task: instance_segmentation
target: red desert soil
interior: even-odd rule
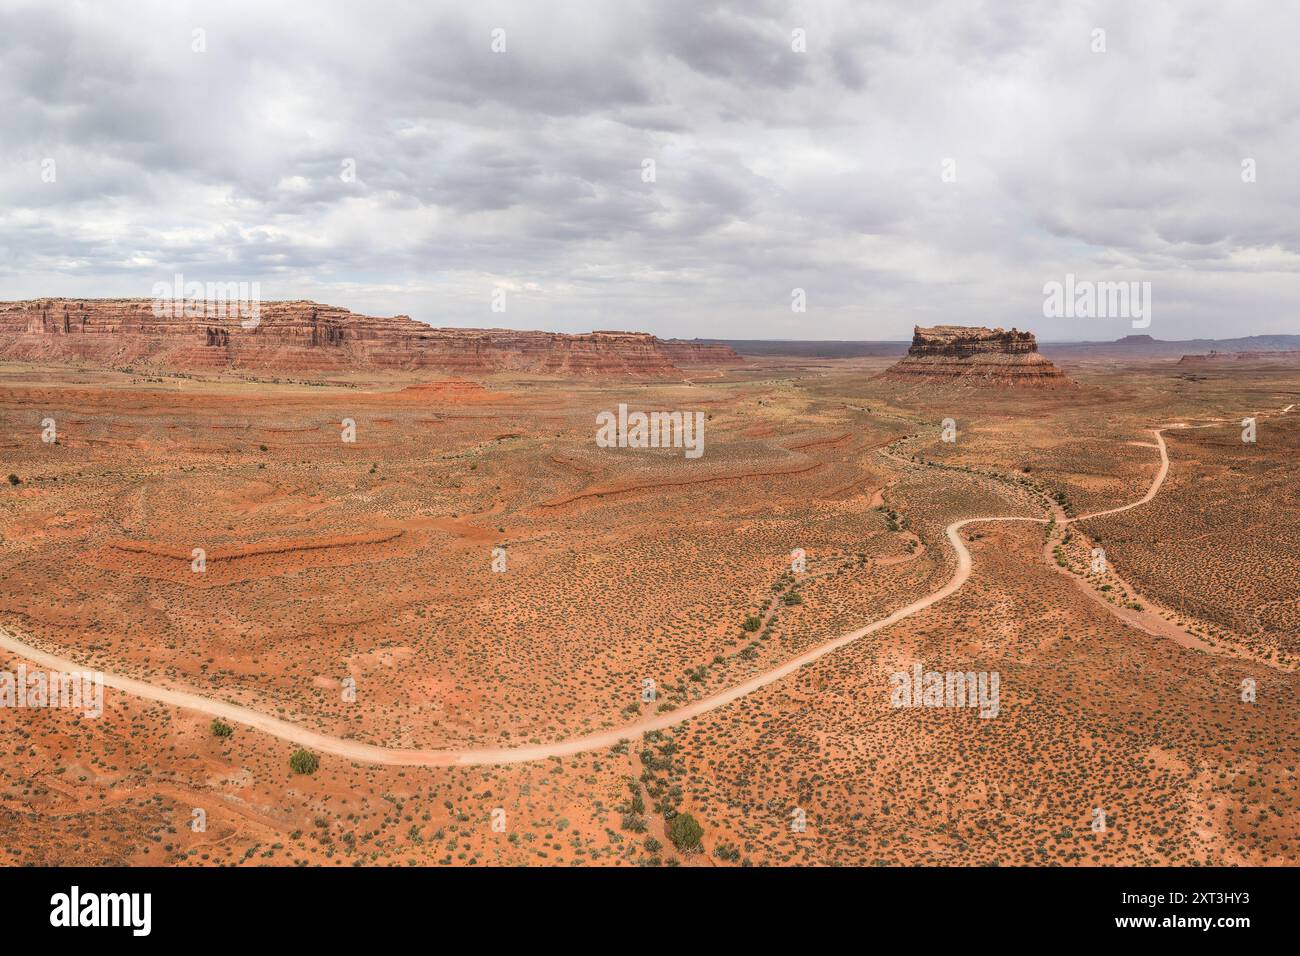
[[[246,708],[108,673],[103,676],[106,685],[144,698],[229,720],[314,750],[361,762],[395,766],[453,766],[518,763],[565,756],[611,747],[623,741],[668,728],[718,708],[784,678],[829,653],[925,609],[959,590],[971,573],[971,556],[958,533],[962,528],[975,523],[1009,521],[1047,523],[1047,519],[1016,516],[978,516],[950,523],[945,536],[958,557],[954,575],[939,589],[881,619],[830,640],[762,674],[671,711],[599,733],[543,745],[475,750],[420,750],[377,747],[315,733],[276,718]],[[83,671],[83,664],[42,652],[0,628],[0,646],[52,670]],[[1154,430],[1162,462],[1148,492],[1139,500],[1103,511],[1065,520],[1062,524],[1123,512],[1147,504],[1158,494],[1168,472],[1169,462],[1161,430]],[[335,542],[326,543],[276,542],[220,554],[223,559],[365,542]],[[188,560],[188,554],[138,544],[116,543],[114,547]]]
[[[1299,503],[1286,493],[1300,441],[1296,415],[1260,413],[1258,442],[1240,442],[1236,415],[1296,404],[1300,379],[1285,366],[1193,381],[1167,366],[1070,366],[1072,389],[925,389],[876,377],[888,359],[812,365],[771,358],[760,368],[719,366],[690,383],[550,380],[496,372],[464,385],[402,390],[431,376],[300,384],[0,364],[0,447],[17,482],[0,490],[0,623],[19,643],[0,646],[0,669],[42,654],[116,675],[98,719],[67,709],[0,709],[0,830],[9,863],[300,865],[665,864],[1247,865],[1296,862],[1295,564]],[[618,406],[710,412],[705,457],[596,446],[592,416]],[[988,721],[962,708],[895,709],[890,675],[919,663],[929,669],[1001,673],[1001,714]],[[685,810],[705,826],[705,854],[679,853],[664,836],[668,818]],[[315,775],[292,774],[287,758],[301,744],[322,756]],[[1103,576],[1086,570],[1097,545],[1111,564]],[[214,706],[235,729],[227,738],[211,732]],[[192,547],[209,554],[203,575],[189,570]],[[40,441],[44,418],[58,422],[58,444]],[[957,442],[940,440],[943,419],[957,419]],[[1106,833],[1089,828],[1094,807],[1106,808]],[[793,809],[807,813],[807,831],[790,830]],[[195,809],[207,812],[207,832],[190,829]],[[356,442],[340,440],[343,420],[356,422]]]

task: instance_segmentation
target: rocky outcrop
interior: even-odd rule
[[[1015,330],[992,329],[981,327],[939,326],[930,328],[915,327],[913,341],[906,356],[883,373],[882,378],[903,382],[981,386],[1052,388],[1070,386],[1075,384],[1051,362],[1038,353],[1034,334]]]
[[[676,365],[683,366],[699,365],[720,366],[744,364],[744,359],[728,345],[691,340],[668,339],[660,341],[660,347]]]
[[[156,310],[148,299],[52,299],[0,303],[0,358],[25,361],[82,362],[104,365],[143,365],[180,370],[237,368],[288,373],[379,369],[412,370],[433,369],[461,374],[511,371],[584,376],[609,375],[660,378],[681,377],[683,364],[737,364],[744,361],[726,346],[660,339],[647,333],[603,331],[574,335],[533,331],[434,328],[405,316],[371,317],[308,301],[263,302],[254,317],[224,314],[213,306]]]

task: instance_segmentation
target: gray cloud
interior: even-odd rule
[[[1300,187],[1290,167],[1300,148],[1300,81],[1286,66],[1300,31],[1300,12],[1278,4],[1244,15],[1208,4],[1095,2],[1055,8],[1041,3],[817,3],[601,2],[441,4],[103,2],[65,7],[1,0],[0,34],[0,299],[44,295],[141,295],[177,270],[197,280],[259,280],[266,297],[309,297],[374,313],[404,312],[436,325],[642,329],[679,336],[905,338],[913,324],[950,321],[1034,327],[1046,338],[1110,338],[1130,332],[1127,321],[1043,319],[1042,285],[1071,271],[1081,279],[1151,281],[1158,337],[1300,330],[1293,312],[1300,261]],[[507,314],[489,311],[493,287],[509,289]],[[807,290],[808,313],[789,311],[793,287]],[[507,52],[491,52],[493,29],[505,29]],[[807,53],[791,50],[792,30],[806,31]],[[1254,159],[1258,181],[1242,183],[1241,163]],[[1093,29],[1106,30],[1106,53],[1092,52]],[[944,159],[956,161],[956,182],[940,179]],[[192,51],[194,29],[206,30],[206,52]],[[54,160],[57,180],[42,182],[42,161]],[[339,177],[345,161],[355,162],[355,182]],[[645,159],[655,161],[655,181],[642,180]]]

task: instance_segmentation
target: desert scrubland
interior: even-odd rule
[[[7,863],[248,865],[1293,864],[1300,856],[1296,805],[1300,496],[1296,489],[1300,372],[1286,366],[1065,363],[1071,388],[976,389],[878,377],[889,359],[806,361],[765,358],[743,367],[695,368],[678,381],[574,379],[507,373],[443,380],[432,374],[321,377],[320,383],[7,363],[0,372],[0,548],[0,624],[23,641],[86,666],[242,705],[329,736],[398,749],[513,748],[617,729],[736,685],[941,588],[958,566],[944,529],[961,518],[1021,515],[1041,522],[969,523],[959,532],[973,559],[970,579],[955,593],[739,699],[661,730],[577,755],[495,767],[380,767],[324,754],[314,774],[292,771],[293,744],[240,725],[218,737],[208,716],[107,689],[100,718],[65,709],[0,709],[0,830]],[[703,412],[706,450],[607,448],[596,443],[596,415],[619,407]],[[893,707],[891,674],[924,669],[999,674],[1001,699],[995,718],[965,707]],[[1150,503],[1109,516],[1084,516],[1142,499],[1161,467],[1155,428],[1168,446],[1168,478]],[[679,852],[669,822],[686,812],[703,826],[702,850]],[[1246,416],[1257,416],[1256,441],[1241,441]],[[22,657],[0,651],[0,669],[15,670]]]

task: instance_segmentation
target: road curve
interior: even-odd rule
[[[1138,507],[1151,501],[1159,491],[1167,476],[1170,464],[1166,444],[1162,434],[1163,429],[1153,429],[1152,431],[1157,441],[1161,460],[1157,474],[1145,496],[1139,500],[1129,504],[1115,508],[1092,513],[1067,519],[1060,523],[1065,524],[1123,512]]]
[[[322,734],[249,708],[185,691],[156,686],[127,676],[104,672],[104,685],[134,696],[185,709],[246,726],[303,747],[362,763],[392,766],[474,766],[516,764],[608,748],[625,739],[633,739],[649,731],[662,730],[724,706],[759,689],[784,678],[825,655],[913,615],[952,595],[965,583],[971,572],[971,556],[959,534],[961,528],[971,523],[993,521],[1021,521],[1045,524],[1044,518],[994,516],[962,519],[947,526],[946,535],[958,558],[957,571],[941,588],[863,627],[837,637],[759,675],[668,712],[656,714],[622,726],[556,742],[507,748],[451,749],[408,749],[384,747]],[[0,647],[50,670],[83,671],[92,669],[33,647],[0,626]]]
[[[388,748],[319,733],[250,708],[105,672],[104,685],[138,697],[193,711],[254,729],[314,751],[372,765],[421,767],[507,765],[577,754],[607,748],[650,731],[662,730],[714,710],[780,680],[832,652],[924,610],[955,593],[970,578],[972,558],[960,536],[960,529],[971,523],[1019,521],[1046,524],[1048,519],[1016,516],[983,516],[957,520],[946,527],[946,537],[958,558],[956,572],[941,588],[857,630],[838,636],[766,672],[665,713],[652,715],[622,726],[556,742],[507,748],[425,749]],[[88,667],[28,645],[0,626],[0,648],[56,671],[86,671]],[[1169,458],[1160,428],[1155,430],[1161,454],[1161,466],[1145,497],[1128,505],[1064,520],[1068,523],[1125,511],[1147,503],[1155,497],[1168,474]]]

